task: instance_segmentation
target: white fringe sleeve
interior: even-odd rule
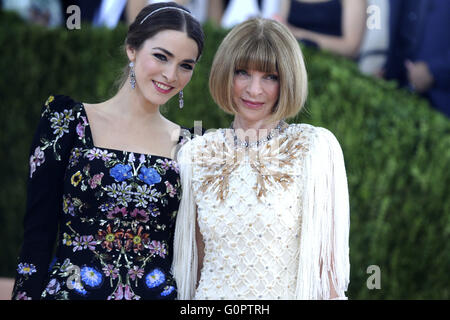
[[[305,179],[306,183],[304,191],[302,221],[300,244],[299,265],[296,290],[296,299],[328,299],[333,298],[346,299],[345,293],[349,283],[350,268],[349,257],[349,229],[350,225],[348,189],[343,154],[339,144],[334,135],[328,130],[321,128],[317,128],[317,133],[311,144],[310,152],[305,161]],[[331,296],[333,287],[338,296]]]
[[[192,163],[193,159],[191,155],[192,145],[189,141],[179,150],[177,159],[179,163],[182,192],[182,196],[177,216],[174,240],[174,255],[172,267],[172,272],[177,283],[178,293],[178,299],[183,300],[189,300],[193,298],[197,279],[197,273],[198,261],[197,248],[195,238],[195,230],[196,208],[193,194],[191,181],[192,177]]]

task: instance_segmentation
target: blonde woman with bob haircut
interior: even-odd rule
[[[307,92],[307,76],[302,54],[298,43],[286,27],[274,20],[251,19],[233,28],[220,45],[213,62],[210,77],[210,89],[215,102],[225,111],[235,116],[230,128],[217,130],[190,140],[179,150],[178,157],[183,193],[177,218],[174,245],[174,259],[172,271],[177,282],[179,299],[345,299],[345,293],[349,283],[349,201],[344,159],[339,143],[331,132],[326,129],[304,124],[287,124],[284,119],[294,117],[305,103]]]

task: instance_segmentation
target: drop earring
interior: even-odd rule
[[[130,70],[130,82],[132,89],[135,89],[136,80],[135,75],[134,66],[134,62],[130,62],[129,64]]]
[[[183,91],[182,89],[179,93],[179,107],[181,110],[184,106],[184,102],[183,98],[184,96]]]

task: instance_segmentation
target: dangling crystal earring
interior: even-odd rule
[[[132,89],[135,89],[136,80],[135,76],[134,67],[134,62],[130,62],[129,64],[130,70],[130,82]]]
[[[179,108],[182,109],[184,105],[183,95],[184,96],[182,89],[179,93]]]

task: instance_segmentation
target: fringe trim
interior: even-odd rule
[[[192,176],[192,162],[191,149],[188,147],[192,144],[188,142],[179,150],[178,157],[178,162],[180,170],[180,175],[182,191],[182,196],[177,216],[174,241],[174,257],[172,267],[172,273],[177,283],[178,295],[178,300],[190,300],[194,297],[197,279],[198,259],[197,247],[195,239],[196,208],[193,195],[191,182]]]
[[[349,282],[350,267],[349,260],[349,203],[347,181],[343,155],[339,144],[333,134],[324,128],[317,128],[317,133],[311,147],[311,151],[304,161],[306,179],[303,199],[302,226],[300,244],[299,265],[297,278],[296,299],[326,299],[335,298],[346,299],[345,295]],[[332,287],[337,295],[332,297]]]

